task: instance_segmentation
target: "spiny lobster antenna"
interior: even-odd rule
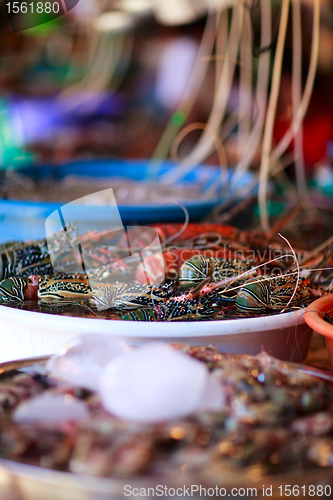
[[[280,313],[284,312],[289,305],[293,299],[296,293],[299,282],[300,273],[300,269],[298,261],[296,254],[289,241],[283,236],[279,233],[278,234],[288,245],[293,254],[294,260],[296,264],[297,268],[297,276],[295,286],[292,294],[284,309]]]
[[[163,247],[164,247],[179,236],[187,229],[189,221],[189,215],[188,211],[185,206],[177,202],[167,202],[162,204],[169,204],[169,203],[177,205],[184,211],[185,217],[185,221],[181,229],[176,233],[167,239],[163,242]]]
[[[330,262],[330,260],[329,256],[331,255],[331,251],[333,244],[333,235],[326,240],[326,241],[321,244],[308,254],[305,258],[301,259],[301,266],[304,267],[304,264],[308,262],[314,257],[319,254],[323,251],[325,251],[323,257],[319,263],[318,262],[319,269],[312,269],[313,273],[315,271],[320,271],[332,269],[333,268],[320,268],[327,262],[331,263]],[[312,281],[315,275],[314,273],[313,276],[309,279]]]
[[[193,241],[194,242],[199,239],[201,240],[204,238],[206,238],[214,236],[216,239],[216,241],[200,245],[195,245],[196,250],[197,249],[204,249],[213,248],[221,244],[222,243],[222,239],[221,235],[218,234],[213,232],[207,232],[205,233],[200,233],[199,237],[198,235],[192,237],[187,240],[187,243],[190,247]]]
[[[263,263],[256,266],[247,271],[246,271],[235,277],[234,276],[230,282],[230,278],[223,280],[212,285],[212,288],[215,289],[225,285],[227,285],[223,292],[229,290],[227,291],[232,291],[241,288],[242,285],[229,289],[227,288],[233,283],[243,277],[245,277],[250,274],[252,274],[260,268],[264,266],[273,262],[275,262],[285,257],[290,257],[290,254],[284,254],[280,256]],[[255,283],[256,281],[257,280],[253,281]]]

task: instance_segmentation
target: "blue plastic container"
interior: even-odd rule
[[[246,173],[236,180],[231,171],[222,173],[218,167],[203,165],[196,168],[182,179],[182,184],[198,184],[202,193],[206,192],[210,186],[215,185],[217,195],[211,200],[184,201],[183,204],[189,212],[190,222],[198,221],[209,214],[217,203],[230,200],[233,204],[240,200],[247,186],[250,189],[254,181],[254,174]],[[47,166],[39,167],[35,166],[22,168],[20,172],[35,180],[48,179],[60,180],[69,175],[87,177],[102,178],[123,177],[128,179],[141,181],[147,179],[152,172],[146,161],[120,160],[96,160],[75,162],[55,167]],[[61,207],[64,203],[53,203],[22,201],[0,200],[0,243],[13,239],[17,240],[45,238],[45,219],[53,212]],[[129,225],[172,222],[184,222],[184,212],[179,206],[172,204],[149,204],[135,205],[118,205],[120,215],[124,225]],[[105,207],[101,206],[91,207],[92,218],[97,221],[105,219]],[[156,178],[157,182],[168,171],[175,168],[176,164],[172,162],[164,162],[162,167],[158,171]],[[248,209],[240,216],[239,221],[242,226],[246,225],[253,211]],[[82,214],[87,214],[86,209]]]

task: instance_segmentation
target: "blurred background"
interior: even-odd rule
[[[265,47],[262,35],[263,11],[260,1],[239,2],[228,0],[81,0],[66,14],[36,27],[13,33],[8,18],[4,0],[0,5],[0,169],[2,199],[65,201],[96,191],[96,186],[86,185],[77,190],[77,179],[55,189],[56,168],[74,161],[132,159],[158,162],[168,158],[177,162],[188,157],[202,139],[203,129],[210,119],[212,111],[224,100],[223,120],[219,122],[219,127],[208,131],[214,144],[198,157],[198,161],[233,169],[241,158],[240,145],[241,120],[232,120],[242,107],[249,110],[248,138],[251,119],[256,113],[257,70],[261,54],[267,54],[271,59],[269,71],[272,75],[272,58],[276,51],[282,1],[267,0],[271,7],[271,37]],[[328,196],[333,195],[333,5],[330,0],[321,0],[318,62],[312,96],[303,122],[301,147],[307,183],[317,185]],[[279,92],[273,130],[272,144],[278,144],[291,123],[293,54],[295,42],[293,34],[295,18],[290,15],[287,23]],[[301,93],[305,85],[311,57],[314,4],[313,0],[298,1],[300,16]],[[218,94],[218,78],[222,73],[228,47],[233,41],[234,12],[241,5],[245,22],[241,30],[248,30],[248,44],[235,35],[238,48],[233,57],[234,71],[224,93]],[[283,192],[295,179],[294,156],[285,165],[284,178],[277,187]],[[256,175],[261,166],[261,141],[244,166]],[[26,168],[32,166],[54,168],[43,185]],[[285,152],[292,154],[294,146],[292,141]],[[129,194],[125,188],[122,201],[128,201]],[[68,196],[61,196],[67,188]],[[223,41],[224,31],[229,36]]]

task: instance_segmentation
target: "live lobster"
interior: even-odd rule
[[[60,301],[88,301],[96,306],[134,310],[124,314],[124,319],[158,320],[211,319],[223,316],[223,308],[226,303],[233,302],[240,312],[256,314],[295,307],[323,293],[304,279],[297,280],[294,273],[288,273],[259,277],[256,264],[262,260],[254,254],[252,259],[240,252],[241,259],[235,258],[236,252],[243,244],[236,241],[249,242],[249,233],[228,226],[208,225],[190,225],[180,234],[181,225],[153,226],[160,235],[164,250],[162,255],[154,253],[145,258],[145,269],[136,253],[129,259],[120,259],[118,255],[127,255],[124,249],[117,253],[104,233],[90,232],[83,245],[88,264],[84,274],[54,273],[45,240],[27,244],[12,243],[1,247],[2,276],[6,278],[0,282],[0,304],[8,305],[27,300]],[[62,234],[54,243],[65,269],[73,264],[74,258]],[[162,285],[156,286],[153,281],[166,271],[167,281]],[[193,244],[193,247],[179,248],[167,246],[170,241],[180,243]],[[178,282],[168,281],[172,269],[173,278],[178,280],[184,291],[177,290]],[[90,240],[101,243],[99,248],[90,247]],[[287,254],[282,244],[279,254]],[[129,283],[134,274],[137,282]],[[118,251],[124,243],[117,242]],[[229,244],[233,249],[221,245],[222,240],[224,245]],[[220,236],[220,241],[216,238],[213,234]],[[141,237],[140,230],[137,237]]]
[[[303,278],[297,283],[294,275],[278,276],[263,276],[252,278],[236,289],[225,287],[221,290],[212,287],[203,293],[196,287],[183,293],[176,292],[172,283],[156,286],[120,283],[93,289],[86,277],[75,275],[58,276],[58,278],[34,275],[29,277],[21,278],[12,277],[0,282],[0,304],[10,305],[29,300],[38,300],[69,301],[88,300],[91,304],[122,309],[133,309],[122,316],[123,320],[165,321],[205,319],[209,320],[224,317],[224,307],[233,302],[240,311],[248,313],[266,313],[273,310],[280,311],[287,307],[294,308],[323,294],[323,290],[313,286]]]

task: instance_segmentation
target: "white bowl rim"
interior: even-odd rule
[[[70,331],[74,334],[81,333],[98,333],[115,334],[118,329],[119,336],[152,338],[161,337],[201,337],[235,335],[240,333],[268,331],[300,326],[305,323],[304,314],[304,308],[281,314],[251,318],[244,318],[224,320],[183,322],[160,322],[128,321],[91,318],[83,318],[22,310],[0,305],[0,321],[12,323],[32,328],[40,328],[59,332]]]

